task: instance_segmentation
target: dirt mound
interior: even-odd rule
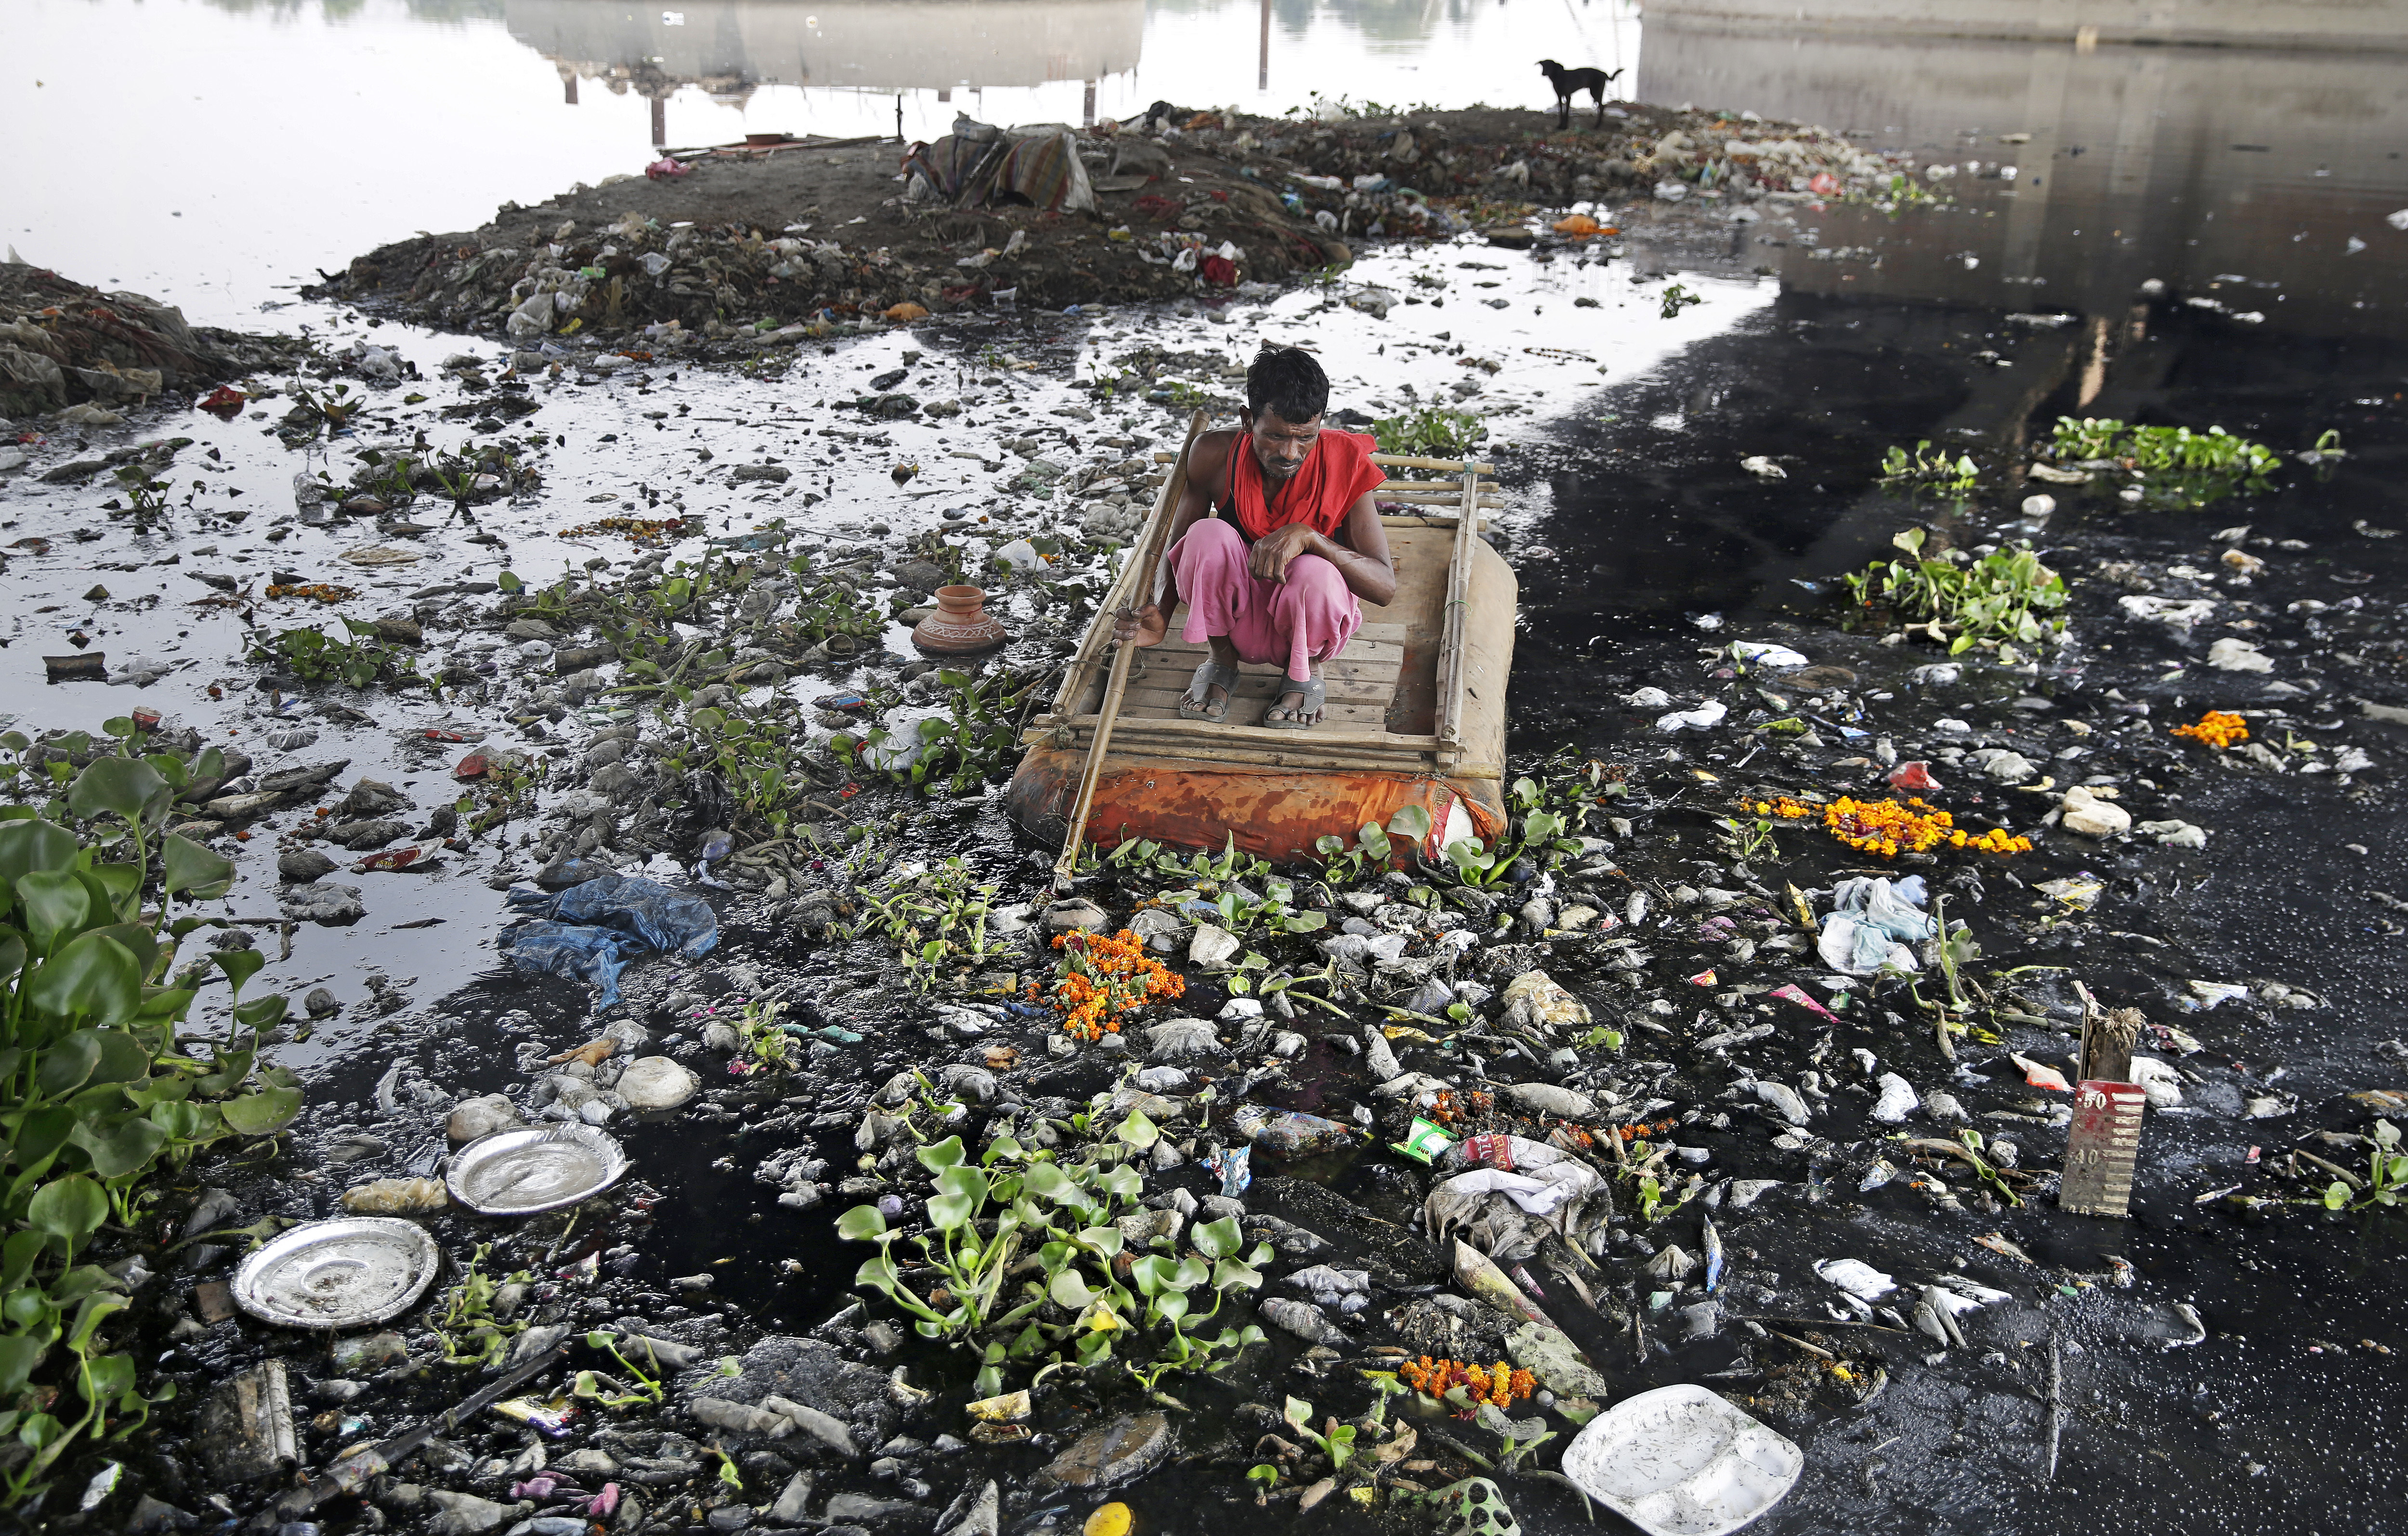
[[[1095,210],[1055,214],[1029,207],[957,208],[907,196],[893,143],[795,143],[695,151],[671,177],[616,177],[529,208],[510,205],[480,230],[399,241],[364,256],[316,292],[430,324],[529,339],[545,335],[669,329],[715,340],[776,331],[822,336],[837,325],[974,309],[1039,308],[1210,294],[1249,283],[1276,284],[1352,260],[1351,241],[1491,229],[1502,244],[1541,209],[1630,194],[1715,208],[1770,196],[1921,197],[1906,169],[1820,129],[1768,124],[1727,114],[1619,107],[1602,123],[1556,130],[1547,114],[1498,109],[1294,121],[1158,107],[1147,118],[1078,136],[1079,154],[1096,193]]]
[[[767,156],[701,158],[677,179],[620,179],[527,208],[509,207],[479,231],[399,241],[360,258],[319,293],[446,328],[528,337],[580,329],[612,333],[662,324],[717,339],[742,326],[831,325],[910,306],[934,313],[1001,307],[1039,308],[1172,296],[1197,289],[1202,260],[1231,245],[1240,252],[1224,280],[1273,280],[1352,260],[1346,245],[1211,152],[1174,151],[1158,187],[1135,177],[1100,179],[1097,213],[1053,213],[1026,206],[961,209],[905,200],[895,178],[898,151],[890,145],[794,149]],[[530,299],[552,297],[550,314],[528,313]]]
[[[188,325],[179,309],[130,293],[107,294],[27,263],[0,263],[0,416],[36,415],[82,404],[144,400],[166,391],[190,389],[214,383],[265,362],[288,346],[280,339]]]

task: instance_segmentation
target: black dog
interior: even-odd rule
[[[1610,73],[1592,67],[1569,69],[1553,60],[1541,60],[1538,66],[1547,77],[1556,94],[1558,108],[1558,128],[1567,127],[1574,96],[1583,90],[1590,92],[1598,109],[1597,124],[1601,127],[1605,102],[1604,89],[1618,79],[1623,70],[1617,69]]]

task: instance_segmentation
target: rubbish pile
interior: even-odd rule
[[[1555,130],[1541,113],[1484,108],[1443,112],[1372,113],[1338,102],[1302,120],[1268,120],[1212,112],[1185,115],[1179,140],[1240,161],[1322,226],[1348,239],[1442,236],[1467,228],[1484,229],[1498,244],[1579,243],[1614,233],[1593,220],[1528,224],[1541,210],[1627,199],[1634,192],[1670,205],[1690,199],[1725,218],[1749,219],[1763,201],[1856,201],[1889,204],[1942,201],[1956,165],[1923,166],[1912,152],[1869,150],[1825,127],[1764,122],[1753,112],[1680,109],[1623,102],[1606,109],[1606,126]]]
[[[299,343],[187,324],[179,309],[130,293],[106,294],[17,258],[0,262],[0,418],[40,415],[62,410],[79,412],[68,424],[110,425],[123,419],[112,407],[147,402],[168,392],[185,393],[296,354]]]
[[[1147,116],[1086,130],[1006,131],[963,119],[937,146],[793,150],[752,160],[699,156],[674,180],[618,176],[529,209],[510,207],[480,231],[407,239],[361,257],[318,291],[434,325],[527,341],[584,331],[648,352],[675,339],[783,345],[849,328],[970,309],[1049,309],[1226,292],[1350,264],[1354,241],[1440,238],[1478,227],[1498,245],[1580,244],[1618,232],[1584,216],[1550,224],[1539,211],[1642,194],[1668,208],[1687,199],[1701,228],[1756,218],[1758,205],[1854,199],[1886,206],[1940,200],[1955,166],[1917,167],[1914,156],[1861,150],[1835,133],[1735,114],[1616,106],[1608,129],[1555,131],[1543,113],[1486,109],[1369,117],[1341,108],[1301,121],[1156,106]],[[910,167],[903,195],[892,186],[896,163]]]

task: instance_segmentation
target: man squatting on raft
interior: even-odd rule
[[[1182,718],[1226,721],[1240,663],[1283,665],[1287,685],[1258,722],[1265,728],[1303,729],[1319,725],[1326,711],[1325,664],[1338,655],[1362,622],[1361,602],[1383,607],[1395,597],[1396,578],[1384,531],[1370,493],[1385,477],[1370,461],[1376,439],[1322,425],[1330,388],[1325,372],[1309,352],[1265,344],[1249,368],[1240,427],[1199,434],[1190,452],[1185,491],[1175,511],[1153,601],[1116,619],[1115,639],[1144,647],[1161,643],[1179,602],[1187,604],[1182,640],[1209,640],[1210,657],[1199,665],[1179,708]]]

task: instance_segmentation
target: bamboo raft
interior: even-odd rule
[[[1324,721],[1311,731],[1267,729],[1254,724],[1276,696],[1283,669],[1274,664],[1243,666],[1226,724],[1179,719],[1178,702],[1205,650],[1178,640],[1179,610],[1162,644],[1138,651],[1124,678],[1116,676],[1112,615],[1145,592],[1184,485],[1184,452],[1154,456],[1171,467],[1156,506],[1079,650],[1049,711],[1029,722],[1007,803],[1015,821],[1031,835],[1061,845],[1077,818],[1087,839],[1108,849],[1129,838],[1217,851],[1233,836],[1239,848],[1280,862],[1312,858],[1316,839],[1332,833],[1352,843],[1358,829],[1417,805],[1429,818],[1425,852],[1433,856],[1452,839],[1492,836],[1502,827],[1506,693],[1513,645],[1517,581],[1502,558],[1478,536],[1485,511],[1498,504],[1492,465],[1383,454],[1372,457],[1391,477],[1371,494],[1412,511],[1382,511],[1398,582],[1385,608],[1366,607],[1365,624],[1326,668],[1328,700]],[[1105,747],[1090,790],[1082,778],[1099,732]],[[1399,469],[1452,478],[1399,480]]]

